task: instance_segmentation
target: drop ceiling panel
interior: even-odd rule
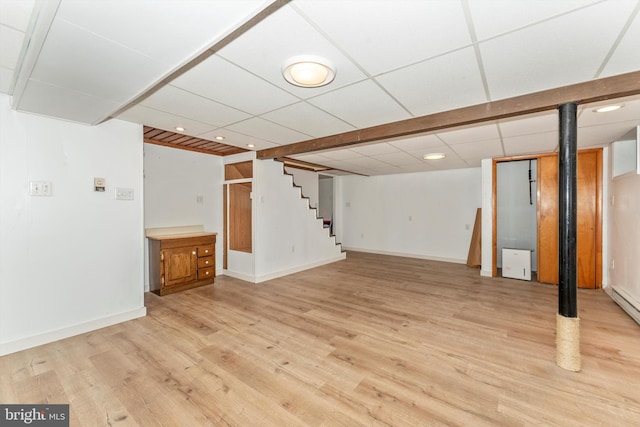
[[[351,149],[340,149],[342,150],[324,151],[319,154],[330,159],[339,160],[347,160],[353,158],[357,158],[361,156],[361,154]]]
[[[168,1],[147,0],[69,1],[64,0],[61,4],[58,14],[60,18],[86,29],[92,33],[158,61],[173,66],[183,62],[186,56],[191,56],[212,44],[244,20],[245,17],[255,11],[259,5],[264,4],[263,0],[225,0],[208,1],[194,0]]]
[[[226,127],[233,131],[278,144],[278,145],[287,144],[309,139],[311,135],[306,135],[296,131],[258,117],[255,117]]]
[[[545,133],[553,131],[557,133],[559,120],[558,116],[558,112],[554,110],[551,112],[546,112],[530,115],[502,120],[499,122],[499,126],[502,136],[506,137],[534,134]]]
[[[212,131],[215,127],[211,125],[171,114],[140,105],[135,105],[116,117],[120,119],[137,123],[143,123],[151,127],[167,130],[175,132],[175,126],[181,126],[188,130],[188,135],[199,136],[207,132]]]
[[[390,144],[386,143],[376,143],[378,144],[372,144],[353,147],[351,150],[362,155],[371,156],[384,155],[394,153],[398,153],[400,150],[396,147]]]
[[[355,127],[305,102],[299,102],[263,115],[261,116],[264,118],[300,132],[315,137],[321,137],[355,130]]]
[[[640,119],[632,120],[632,121],[620,122],[592,127],[582,127],[578,128],[577,139],[577,144],[579,148],[598,146],[602,146],[615,141],[621,138],[640,123]]]
[[[485,102],[487,101],[475,54],[473,48],[466,48],[380,76],[376,78],[390,93],[394,97],[415,116],[419,116]]]
[[[396,152],[379,155],[372,155],[371,157],[378,160],[397,166],[418,165],[422,164],[425,161],[415,157],[405,152],[400,151]]]
[[[449,131],[441,132],[436,135],[447,144],[455,145],[453,144],[461,144],[476,141],[496,139],[500,137],[497,126],[494,122],[489,124],[479,125],[476,127],[467,127]]]
[[[279,145],[263,140],[265,139],[256,138],[236,132],[231,131],[225,128],[217,129],[201,134],[200,137],[207,139],[215,140],[216,135],[225,137],[224,144],[232,145],[238,147],[250,150],[258,150],[270,148],[278,146]],[[255,147],[248,147],[248,144],[253,144]]]
[[[468,0],[469,8],[478,40],[482,40],[521,28],[568,12],[598,2],[594,0],[573,0],[551,1],[529,0]]]
[[[0,24],[25,32],[27,29],[31,16],[32,11],[35,4],[35,0],[2,0],[0,3]]]
[[[640,121],[640,100],[621,99],[619,100],[610,100],[584,106],[579,108],[578,127],[584,127],[603,124],[636,120]],[[606,105],[611,105],[613,104],[619,105],[623,106],[619,110],[602,113],[598,113],[594,111],[597,108]]]
[[[13,76],[13,70],[8,69],[6,68],[0,67],[0,93],[9,93],[11,87]]]
[[[558,144],[558,132],[549,132],[530,135],[516,136],[502,139],[506,156],[512,156],[528,154],[546,153],[555,151]]]
[[[485,158],[501,157],[505,156],[502,146],[501,139],[494,139],[490,140],[476,141],[468,143],[460,144],[451,147],[454,152],[462,159],[466,161],[472,161]]]
[[[626,73],[640,69],[640,56],[638,52],[640,45],[640,13],[635,16],[633,21],[607,63],[601,75],[602,77]]]
[[[312,26],[289,6],[285,6],[254,27],[250,32],[244,34],[219,52],[221,56],[303,99],[347,85],[363,79],[365,75],[337,48],[324,37]],[[328,59],[337,69],[335,80],[329,86],[314,88],[300,88],[287,83],[282,76],[281,71],[284,63],[291,57],[311,54]]]
[[[412,0],[394,0],[366,5],[353,1],[332,1],[328,7],[327,2],[309,1],[296,1],[294,6],[313,22],[371,75],[376,75],[426,59],[462,47],[471,43],[461,2],[453,2],[449,0],[416,1]],[[402,19],[395,19],[401,15]]]
[[[192,92],[246,112],[256,115],[280,108],[299,101],[298,98],[280,88],[217,56],[212,56],[173,81],[172,85]]]
[[[187,117],[191,119],[212,125],[218,127],[225,126],[251,117],[250,115],[238,110],[221,104],[204,97],[182,90],[171,85],[167,85],[144,100],[141,105],[182,117]]]
[[[0,67],[13,70],[19,57],[24,37],[24,33],[15,29],[0,25]]]
[[[165,71],[160,64],[121,45],[105,39],[62,20],[55,20],[30,78],[100,98],[123,102],[135,95],[140,89],[159,77]]]
[[[486,73],[491,99],[495,100],[593,79],[601,66],[619,33],[621,25],[624,25],[634,3],[628,2],[611,2],[597,4],[570,14],[558,17],[479,44]]]
[[[75,122],[84,123],[88,123],[96,116],[104,116],[119,105],[112,101],[96,98],[89,95],[77,92],[42,82],[31,80],[27,86],[23,94],[20,105],[16,109],[20,111],[27,111],[33,113],[52,117],[56,117]]]
[[[339,90],[324,94],[309,100],[310,103],[344,120],[357,128],[363,128],[382,123],[387,123],[406,119],[412,117],[403,108],[378,86],[371,81],[367,80]]]
[[[422,135],[409,137],[402,139],[398,139],[388,142],[392,145],[404,151],[413,151],[426,150],[443,145],[443,141],[435,135],[431,134],[432,135]],[[423,152],[424,155],[427,152]]]

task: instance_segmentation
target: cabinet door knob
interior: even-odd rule
[[[205,253],[208,253],[208,250],[205,250]]]
[[[207,270],[206,275],[209,275],[209,272]]]
[[[196,251],[192,251],[192,255],[196,255]]]
[[[209,264],[209,263],[208,259],[206,262],[205,260],[205,264]]]

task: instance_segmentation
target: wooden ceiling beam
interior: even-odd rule
[[[257,159],[268,159],[330,149],[343,148],[386,139],[442,130],[456,127],[556,109],[558,105],[570,102],[582,104],[640,94],[640,71],[590,81],[486,103],[423,116],[338,134],[257,151]]]

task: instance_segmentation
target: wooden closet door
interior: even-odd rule
[[[597,269],[600,264],[597,259],[597,239],[599,215],[597,211],[599,194],[598,180],[601,176],[598,172],[600,151],[586,151],[578,153],[577,162],[577,283],[579,288],[594,288],[599,287]],[[538,263],[538,281],[557,284],[558,278],[558,156],[546,156],[538,159]]]

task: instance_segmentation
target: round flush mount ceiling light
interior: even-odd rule
[[[594,112],[601,113],[615,111],[623,107],[621,106],[623,105],[607,105],[609,106],[604,106],[593,110]]]
[[[447,156],[443,153],[431,153],[423,155],[423,159],[426,160],[438,160],[443,159]]]
[[[185,128],[180,126],[179,126],[175,127],[175,129],[176,131],[181,132],[185,131]]]
[[[224,136],[215,136],[214,140],[215,139],[219,141],[222,141],[226,139]]]
[[[282,69],[282,73],[286,81],[293,85],[301,87],[320,87],[328,84],[332,82],[336,74],[334,66],[326,59],[314,56],[304,55],[306,56],[297,56],[289,59],[284,65]]]
[[[246,147],[250,148],[254,148],[255,146],[255,145],[250,143],[246,145],[248,146]]]

